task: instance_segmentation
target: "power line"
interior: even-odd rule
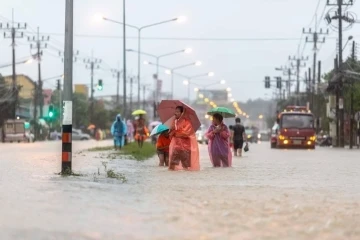
[[[162,40],[189,41],[187,40],[194,41],[296,41],[300,40],[300,38],[288,37],[275,37],[253,38],[204,38],[184,37],[143,37],[140,39],[145,40]],[[82,34],[74,34],[75,37],[90,38],[106,38],[123,39],[123,37],[118,35],[102,35]],[[45,34],[57,36],[62,36],[65,34],[61,33],[53,33],[49,32],[51,33],[42,33]],[[128,36],[127,35],[126,39],[138,39],[138,37]]]

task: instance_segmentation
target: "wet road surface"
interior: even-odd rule
[[[243,158],[234,158],[234,167],[229,169],[215,169],[211,168],[205,144],[200,146],[202,168],[201,172],[170,172],[166,169],[157,167],[157,158],[143,162],[121,159],[109,159],[106,153],[92,153],[80,150],[99,145],[108,145],[112,142],[90,142],[75,142],[73,166],[74,171],[86,174],[86,176],[64,178],[54,174],[60,171],[60,142],[54,142],[27,144],[0,144],[0,213],[0,239],[127,239],[237,239],[360,239],[360,151],[319,148],[315,150],[272,150],[267,142],[256,145],[250,145],[250,151]],[[108,169],[125,174],[127,183],[105,177],[103,164],[104,160]]]

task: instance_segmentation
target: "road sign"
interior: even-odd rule
[[[354,117],[356,121],[360,122],[360,112],[356,112],[358,113],[355,113]]]
[[[343,109],[344,107],[344,103],[343,98],[339,98],[339,109]]]

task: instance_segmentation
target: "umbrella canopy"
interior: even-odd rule
[[[194,131],[197,131],[201,124],[196,112],[193,108],[179,100],[162,100],[160,104],[159,105],[158,110],[159,116],[161,120],[165,124],[169,126],[170,122],[171,121],[169,120],[174,118],[174,113],[177,106],[183,106],[185,111],[184,115],[189,118],[190,121]]]
[[[141,109],[137,109],[139,110],[135,110],[132,114],[133,115],[142,115],[147,114],[147,112]]]
[[[24,125],[25,129],[30,129],[31,126],[29,122],[24,122]]]
[[[236,116],[236,115],[232,110],[225,107],[217,107],[212,109],[206,114],[213,116],[215,114],[219,114],[223,116],[225,118],[232,118]]]
[[[150,135],[151,136],[156,135],[169,130],[169,127],[165,126],[167,125],[161,124],[157,126],[152,130],[152,131]]]
[[[161,124],[163,124],[159,121],[154,121],[150,123],[149,126],[151,127],[155,127]]]
[[[92,124],[90,125],[89,125],[87,129],[89,130],[94,129],[97,127],[93,124]]]

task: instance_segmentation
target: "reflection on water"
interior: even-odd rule
[[[234,167],[227,169],[215,169],[210,166],[205,146],[201,147],[202,172],[170,172],[163,168],[156,167],[157,159],[141,162],[126,160],[110,160],[102,158],[94,158],[98,153],[75,154],[74,169],[88,175],[82,177],[62,178],[54,174],[59,168],[58,156],[53,154],[55,145],[43,150],[41,145],[11,153],[4,151],[7,159],[0,161],[1,191],[0,200],[0,209],[2,216],[0,222],[0,239],[142,239],[360,239],[359,206],[360,192],[358,151],[353,152],[329,149],[318,149],[314,151],[298,150],[283,150],[271,149],[267,142],[250,145],[251,151],[242,158],[233,158]],[[122,184],[115,180],[108,179],[101,175],[94,180],[94,172],[103,171],[101,161],[108,161],[108,168],[125,174],[128,180],[127,184]]]

